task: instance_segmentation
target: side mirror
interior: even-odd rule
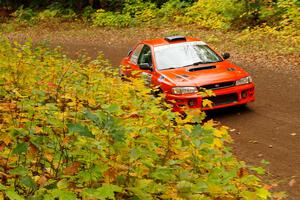
[[[129,51],[127,55],[127,56],[131,56],[129,55],[131,54],[133,50],[129,50]]]
[[[230,54],[228,53],[223,53],[222,55],[223,59],[227,59],[230,58]]]
[[[143,70],[151,70],[152,72],[152,66],[148,63],[141,63],[140,65],[139,63],[139,68]]]

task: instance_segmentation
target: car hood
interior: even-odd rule
[[[221,61],[223,62],[209,64],[205,64],[194,66],[175,69],[165,70],[159,71],[162,79],[170,84],[174,86],[201,86],[211,84],[224,82],[235,81],[239,79],[248,75],[244,70],[231,63],[227,61]]]

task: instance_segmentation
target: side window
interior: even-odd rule
[[[149,46],[145,45],[144,46],[141,51],[140,55],[138,59],[138,64],[144,63],[148,63],[151,67],[152,66],[152,62],[151,49]]]
[[[144,45],[143,44],[139,44],[135,49],[131,56],[130,61],[131,63],[136,64],[137,64],[138,58],[142,49]]]

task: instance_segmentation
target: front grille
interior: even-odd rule
[[[226,82],[213,84],[201,86],[199,89],[203,88],[209,90],[213,90],[225,88],[234,86],[235,84],[235,82],[233,81],[229,82]]]
[[[232,94],[221,95],[213,97],[208,97],[207,99],[213,102],[213,106],[224,105],[222,104],[227,104],[235,102],[239,101],[238,100],[238,95],[236,93],[232,93]]]

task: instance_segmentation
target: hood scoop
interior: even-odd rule
[[[189,76],[185,74],[181,74],[183,75],[176,75],[175,78],[180,79],[188,78]]]
[[[186,71],[190,72],[198,71],[203,70],[214,69],[217,67],[215,66],[203,66],[205,67],[201,67],[191,68]]]

